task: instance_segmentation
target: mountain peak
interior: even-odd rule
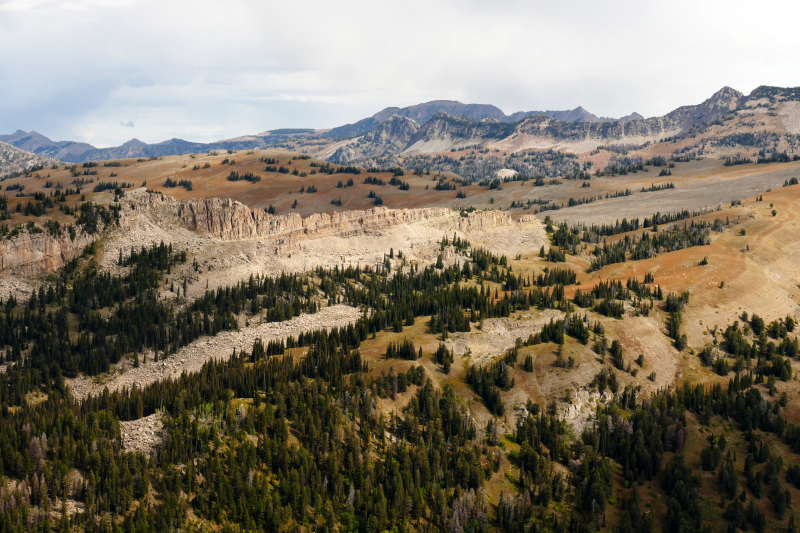
[[[632,112],[631,114],[624,116],[619,119],[622,122],[629,122],[637,120],[644,120],[643,116],[637,112]]]
[[[134,138],[130,140],[121,145],[121,147],[129,148],[134,147],[148,146],[147,145],[147,143],[145,143],[135,138]]]
[[[728,86],[724,86],[710,97],[713,98],[718,98],[734,96],[735,97],[740,98],[745,95],[739,91]]]

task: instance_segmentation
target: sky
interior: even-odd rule
[[[55,140],[83,141],[99,147],[118,145],[134,137],[151,144],[175,137],[204,143],[284,127],[328,128],[360,120],[388,106],[401,107],[435,99],[494,104],[508,114],[517,111],[571,109],[580,105],[596,115],[618,117],[636,111],[645,116],[658,116],[682,105],[699,103],[726,85],[747,93],[759,85],[800,86],[800,35],[795,26],[800,10],[797,2],[764,0],[760,2],[685,0],[660,1],[532,0],[408,0],[401,2],[346,0],[231,0],[211,2],[200,0],[0,0],[0,134],[35,130]]]

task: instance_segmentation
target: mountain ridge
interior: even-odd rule
[[[436,100],[404,108],[388,107],[365,119],[326,131],[287,128],[207,143],[194,142],[176,138],[149,144],[134,138],[117,147],[98,148],[86,143],[67,141],[54,141],[35,131],[18,130],[9,135],[0,135],[0,141],[35,155],[72,163],[117,159],[160,157],[185,153],[200,153],[217,150],[246,150],[265,149],[294,141],[296,146],[334,162],[348,162],[403,153],[439,152],[490,141],[502,150],[555,149],[581,152],[610,143],[644,144],[675,136],[699,126],[717,121],[729,113],[758,100],[762,106],[785,100],[800,101],[800,88],[760,86],[748,95],[726,86],[698,104],[680,106],[662,116],[646,118],[635,112],[617,119],[596,116],[580,106],[570,110],[516,112],[506,116],[497,106],[482,104],[465,104],[452,100]],[[792,117],[787,131],[792,132],[799,127],[791,121],[800,122]],[[304,146],[302,140],[306,136],[315,140]],[[391,120],[390,126],[380,128]]]
[[[571,122],[598,122],[627,121],[639,119],[644,117],[635,112],[618,119],[597,116],[580,106],[570,110],[526,111],[519,111],[507,115],[499,108],[490,104],[464,104],[460,102],[451,100],[435,100],[402,108],[396,107],[388,107],[376,113],[371,117],[364,118],[354,123],[333,128],[322,136],[329,138],[343,138],[359,136],[375,128],[394,115],[404,116],[413,120],[422,126],[441,110],[450,115],[462,115],[477,121],[492,119],[500,122],[513,123],[535,115],[544,115],[556,119]]]
[[[643,118],[637,113],[616,120],[602,121],[587,117],[588,112],[579,106],[562,120],[543,113],[528,115],[516,122],[502,122],[490,117],[477,120],[464,114],[451,115],[442,109],[428,119],[400,151],[385,150],[381,153],[378,146],[371,145],[365,134],[349,141],[326,156],[330,161],[342,164],[372,158],[404,154],[434,153],[489,143],[492,147],[511,151],[554,148],[570,151],[587,151],[607,143],[622,142],[632,144],[643,144],[674,136],[719,119],[731,111],[740,108],[748,99],[744,94],[729,87],[723,87],[701,103],[682,106],[660,117]],[[392,144],[384,137],[381,146]]]

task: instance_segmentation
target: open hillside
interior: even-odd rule
[[[9,177],[0,183],[7,207],[4,219],[5,232],[29,222],[41,224],[49,217],[63,221],[63,211],[47,208],[47,217],[35,216],[42,210],[33,207],[45,197],[65,195],[65,202],[76,207],[81,196],[91,201],[97,193],[117,189],[123,191],[143,187],[182,200],[197,198],[230,198],[253,208],[282,215],[297,214],[304,217],[317,213],[332,213],[383,206],[393,209],[404,208],[447,207],[461,210],[486,209],[506,211],[513,218],[531,214],[574,223],[609,223],[621,218],[646,217],[658,212],[711,209],[777,188],[800,175],[800,160],[756,162],[757,156],[746,164],[729,164],[729,160],[696,155],[682,158],[650,152],[650,156],[612,155],[604,150],[578,157],[554,152],[529,151],[518,156],[503,156],[472,149],[458,152],[460,166],[439,160],[445,171],[399,169],[383,170],[337,165],[299,153],[265,150],[225,151],[69,165],[63,163]],[[525,168],[541,173],[535,179],[525,172]],[[480,157],[497,157],[491,164]],[[476,173],[487,177],[473,182]]]

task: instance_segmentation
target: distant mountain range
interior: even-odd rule
[[[753,142],[764,144],[764,132],[777,136],[792,149],[800,142],[800,89],[761,86],[748,96],[727,86],[699,104],[683,106],[660,117],[643,118],[638,112],[616,119],[596,116],[580,106],[572,110],[518,112],[507,115],[495,105],[468,104],[447,100],[432,101],[403,108],[388,107],[368,118],[329,130],[297,129],[281,129],[209,143],[199,143],[175,139],[149,145],[134,138],[118,147],[98,148],[86,143],[52,140],[37,132],[18,131],[10,135],[0,135],[0,142],[39,156],[72,163],[117,159],[166,156],[184,153],[201,153],[212,150],[242,150],[292,146],[315,156],[337,163],[363,162],[368,165],[376,159],[403,154],[439,153],[469,146],[479,146],[510,152],[532,149],[553,149],[578,153],[613,144],[644,145],[686,134],[704,132],[712,125],[717,125],[713,135],[722,136],[731,133],[726,139],[708,141],[728,146],[756,146]]]
[[[185,153],[202,153],[210,150],[245,149],[263,149],[284,142],[287,138],[312,134],[316,130],[304,129],[283,129],[270,131],[255,135],[208,143],[197,143],[174,138],[160,143],[148,144],[134,138],[118,147],[98,148],[86,143],[67,141],[54,141],[36,131],[26,132],[19,130],[10,135],[0,135],[0,141],[31,153],[65,162],[80,163],[87,161],[99,161],[117,159],[148,157],[160,157]]]
[[[11,145],[31,153],[53,158],[62,161],[72,161],[71,157],[76,157],[96,148],[86,143],[67,141],[55,142],[43,135],[35,131],[27,132],[18,130],[10,135],[0,135],[0,141]]]
[[[358,136],[374,129],[395,115],[410,119],[422,126],[438,113],[443,111],[449,115],[461,115],[476,121],[490,120],[505,123],[517,122],[531,116],[541,115],[568,122],[607,122],[620,121],[625,122],[644,118],[636,112],[619,119],[599,117],[587,111],[580,106],[572,110],[560,111],[539,111],[517,112],[507,115],[495,105],[477,104],[464,104],[458,101],[444,100],[436,100],[403,108],[393,107],[388,107],[369,117],[355,123],[333,128],[323,135],[329,138],[345,138]]]
[[[118,147],[98,148],[87,143],[71,141],[54,141],[35,131],[26,132],[20,129],[9,135],[0,135],[0,141],[34,154],[65,162],[78,163],[89,161],[146,157],[160,157],[185,153],[199,153],[211,150],[265,149],[280,143],[291,137],[313,135],[317,130],[309,129],[279,129],[257,134],[208,143],[198,143],[175,138],[158,143],[148,144],[134,138]],[[559,120],[592,123],[616,120],[597,116],[580,107],[566,111],[542,111],[518,112],[507,116],[497,106],[482,104],[463,104],[457,101],[437,100],[403,108],[388,107],[372,116],[355,123],[334,128],[321,135],[326,139],[349,138],[357,137],[375,129],[395,115],[406,117],[422,126],[442,110],[450,115],[462,115],[477,121],[486,120],[508,123],[512,123],[534,115],[545,115]],[[618,120],[625,121],[641,118],[636,112]]]
[[[479,145],[511,152],[528,149],[547,149],[552,148],[575,152],[592,150],[601,145],[625,143],[638,145],[675,136],[716,120],[739,108],[750,98],[731,88],[725,87],[700,104],[681,107],[663,116],[645,119],[636,114],[617,120],[601,119],[580,108],[572,111],[525,114],[524,118],[512,121],[518,114],[506,116],[493,106],[465,106],[456,102],[444,102],[441,106],[425,104],[400,110],[363,135],[339,140],[320,156],[336,163],[361,161],[400,154],[417,154],[443,152],[465,147]],[[450,114],[446,109],[440,109],[429,117],[430,111],[442,106],[471,113]],[[389,112],[391,108],[368,119],[377,123]]]

